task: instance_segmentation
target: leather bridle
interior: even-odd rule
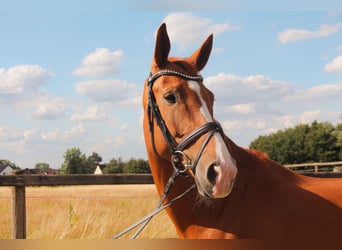
[[[190,133],[181,141],[178,144],[167,127],[159,109],[153,92],[153,85],[156,80],[162,76],[176,76],[186,80],[197,81],[203,81],[203,77],[199,74],[194,76],[188,75],[177,71],[169,70],[161,70],[154,74],[150,73],[147,84],[148,84],[148,100],[147,115],[148,119],[152,145],[153,149],[158,156],[161,157],[156,149],[154,138],[154,120],[155,120],[163,135],[171,155],[171,162],[174,168],[182,173],[190,169],[194,173],[195,173],[198,162],[205,148],[214,134],[217,132],[223,135],[223,131],[220,124],[216,121],[208,122],[204,124]],[[201,137],[208,133],[208,134],[194,160],[191,160],[183,151]]]
[[[191,76],[180,72],[169,70],[161,70],[153,75],[151,73],[148,79],[148,102],[147,113],[152,145],[153,149],[158,156],[161,157],[156,149],[154,139],[154,119],[159,127],[168,146],[171,156],[171,162],[174,168],[173,172],[165,186],[163,194],[155,209],[148,215],[112,237],[114,239],[116,239],[140,225],[140,226],[131,238],[135,239],[138,235],[145,227],[149,222],[153,216],[160,212],[195,189],[196,184],[193,184],[182,193],[171,199],[164,204],[166,198],[174,183],[176,178],[182,174],[186,176],[185,172],[190,169],[194,174],[199,160],[205,148],[214,134],[217,132],[223,134],[222,128],[218,122],[208,122],[188,134],[181,142],[177,143],[167,127],[163,119],[157,104],[153,91],[153,84],[155,80],[164,75],[181,77],[186,80],[201,81],[204,79],[201,75]],[[202,136],[208,133],[208,134],[194,160],[193,161],[182,151],[195,142]]]

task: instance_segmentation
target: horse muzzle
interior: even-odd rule
[[[235,159],[231,155],[220,134],[215,134],[211,143],[215,143],[209,148],[216,149],[211,151],[211,153],[208,152],[204,154],[198,164],[195,175],[195,178],[198,189],[198,191],[201,195],[213,198],[223,198],[228,196],[232,191],[237,173],[237,168]]]
[[[220,164],[214,163],[209,165],[209,167],[205,168],[198,167],[198,171],[196,171],[195,178],[196,183],[198,191],[200,195],[212,198],[223,198],[228,196],[231,192],[233,188],[237,172],[237,170],[235,166],[224,164]]]

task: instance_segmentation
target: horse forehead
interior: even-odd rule
[[[197,74],[197,70],[188,58],[170,57],[169,59],[169,63],[168,67],[170,70],[183,71],[184,71],[184,73],[192,75]]]
[[[201,86],[198,82],[194,81],[188,81],[188,85],[190,89],[194,91],[198,97],[198,99],[200,103],[200,110],[203,115],[208,122],[211,121],[212,121],[212,117],[210,113],[209,109],[206,102],[203,97],[201,93]]]

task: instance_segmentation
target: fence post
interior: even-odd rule
[[[25,186],[14,186],[12,190],[12,238],[15,239],[26,239],[26,209]]]
[[[318,167],[320,166],[316,165],[314,167],[314,171],[316,174],[319,170]]]

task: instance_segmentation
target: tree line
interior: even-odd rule
[[[315,121],[310,124],[299,124],[292,128],[289,128],[272,133],[268,135],[262,135],[250,143],[250,148],[266,152],[271,159],[283,164],[309,163],[310,162],[323,162],[342,161],[342,123],[340,123],[335,126],[328,122],[319,122]]]
[[[138,159],[132,158],[125,162],[121,157],[112,159],[107,163],[102,163],[102,157],[98,153],[94,152],[88,156],[82,152],[78,147],[73,147],[67,149],[64,155],[64,161],[59,169],[57,169],[57,174],[93,174],[98,165],[100,166],[104,174],[119,173],[151,173],[149,166],[148,161],[143,159]],[[40,170],[43,173],[50,169],[50,165],[44,162],[40,162],[35,164],[34,169]],[[22,169],[14,163],[8,160],[0,160],[0,165],[5,165],[11,167],[15,171]]]
[[[102,168],[102,172],[106,174],[115,173],[150,173],[148,161],[142,159],[138,159],[132,158],[127,161],[123,161],[121,157],[111,159],[108,163],[102,164],[102,157],[98,153],[94,152],[90,155],[86,156],[78,147],[68,148],[64,155],[64,162],[61,167],[58,173],[65,174],[90,174],[94,173],[97,166],[99,166]]]

